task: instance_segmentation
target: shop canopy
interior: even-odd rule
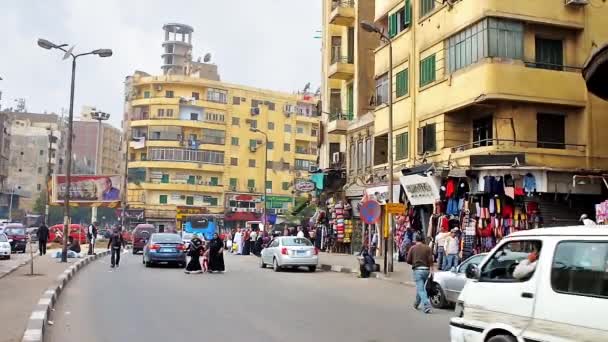
[[[593,52],[584,65],[582,73],[587,85],[588,91],[601,98],[608,101],[608,42]]]

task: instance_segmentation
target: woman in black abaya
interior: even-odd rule
[[[219,238],[219,234],[215,233],[213,238],[209,244],[209,262],[208,266],[209,268],[209,272],[217,271],[221,272],[225,270],[225,267],[223,255],[223,241]]]
[[[203,243],[201,239],[195,236],[191,241],[189,248],[186,254],[191,258],[186,267],[185,272],[189,274],[198,273],[202,273],[202,268],[200,262],[200,257],[202,253],[203,247]]]

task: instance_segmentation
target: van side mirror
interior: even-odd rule
[[[476,264],[470,264],[466,266],[465,274],[466,278],[471,279],[477,279],[478,277],[478,265]]]

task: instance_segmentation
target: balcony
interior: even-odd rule
[[[209,172],[224,172],[225,168],[223,164],[209,164],[196,162],[184,161],[167,161],[148,160],[144,161],[129,161],[129,168],[146,168],[163,169],[186,170],[211,171]]]
[[[296,153],[296,159],[301,159],[312,160],[312,161],[316,160],[317,156],[317,149],[311,148],[301,148],[298,146],[296,146],[295,155]]]
[[[327,129],[329,134],[346,134],[348,127],[350,123],[353,119],[353,113],[334,113],[329,115],[329,121],[327,125]]]
[[[347,81],[354,77],[354,66],[353,62],[351,58],[347,56],[336,55],[332,55],[331,64],[328,69],[328,76],[330,79],[343,80]]]
[[[342,26],[346,26],[350,27],[354,25],[355,19],[355,15],[354,0],[333,0],[331,6],[331,11],[329,20],[330,24]]]
[[[133,184],[129,184],[130,189],[156,190],[169,192],[174,191],[194,192],[215,193],[223,193],[224,189],[223,185],[212,186],[212,185],[189,184],[184,182],[179,183],[177,182],[164,183],[154,182],[149,181],[147,182],[141,183],[138,185]]]
[[[172,126],[194,128],[202,128],[219,129],[218,124],[225,125],[225,123],[214,121],[190,120],[182,120],[174,118],[166,118],[151,117],[131,122],[131,127],[161,126]]]
[[[318,141],[318,137],[317,135],[313,135],[302,133],[296,133],[295,135],[295,139],[301,141],[312,142],[316,142]]]

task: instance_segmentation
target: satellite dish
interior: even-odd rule
[[[72,50],[73,51],[75,46],[72,46],[71,48],[66,51],[63,57],[63,60],[65,60],[69,58],[72,54]]]
[[[205,54],[204,58],[204,62],[206,63],[210,61],[211,59],[211,55],[212,54],[208,53],[206,54]]]

